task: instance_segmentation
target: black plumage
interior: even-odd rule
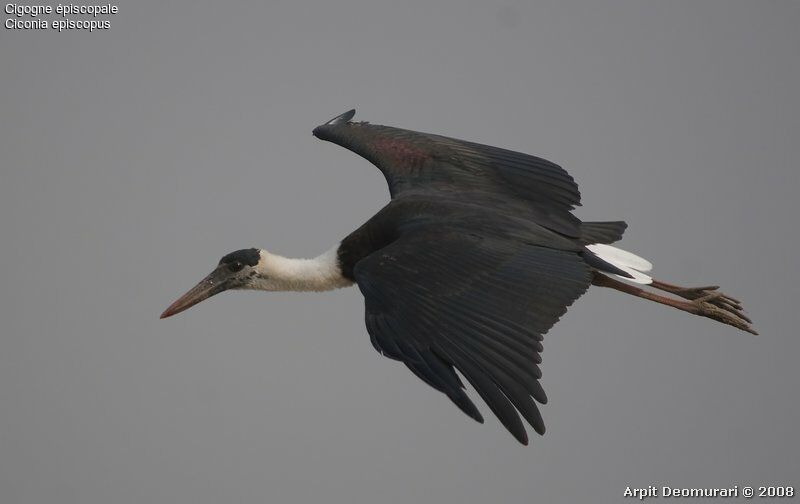
[[[625,222],[582,223],[570,211],[581,202],[576,182],[562,168],[544,159],[499,148],[385,126],[336,120],[314,129],[314,135],[347,148],[370,160],[386,176],[392,199],[379,213],[341,242],[339,256],[343,272],[356,281],[365,298],[367,330],[376,349],[388,357],[401,361],[418,377],[447,396],[468,415],[481,422],[483,418],[465,393],[454,368],[461,372],[504,425],[522,443],[529,441],[519,414],[541,435],[545,427],[535,402],[546,403],[546,396],[539,382],[543,334],[563,315],[570,304],[587,290],[592,280],[592,267],[602,267],[602,260],[587,262],[585,244],[617,241],[625,228]]]
[[[219,262],[220,265],[224,264],[228,264],[236,262],[250,266],[254,266],[259,263],[260,257],[259,249],[253,248],[243,249],[232,252],[222,257]]]
[[[543,335],[557,322],[571,304],[592,285],[607,287],[755,333],[739,301],[718,291],[718,286],[689,288],[658,281],[646,274],[653,265],[636,255],[608,245],[622,238],[626,222],[582,222],[571,213],[581,201],[574,179],[559,166],[538,157],[443,136],[350,121],[355,111],[350,111],[314,129],[314,135],[349,149],[377,165],[387,180],[392,200],[378,213],[341,241],[337,248],[312,259],[291,259],[260,249],[243,249],[224,256],[215,269],[165,310],[160,318],[173,316],[221,292],[233,289],[311,291],[329,290],[357,283],[365,298],[365,321],[373,346],[385,356],[402,362],[419,378],[448,397],[465,413],[481,423],[484,419],[465,391],[457,370],[470,383],[502,423],[522,444],[529,441],[521,417],[541,434],[546,430],[537,405],[548,401],[539,381]],[[670,298],[644,289],[645,285],[674,295]],[[626,278],[637,285],[619,281],[606,273]]]

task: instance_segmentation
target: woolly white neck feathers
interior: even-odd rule
[[[303,259],[289,258],[270,253],[264,250],[260,251],[261,259],[254,269],[258,274],[243,288],[270,291],[326,291],[349,286],[354,283],[342,275],[337,253],[338,244],[329,250],[315,258],[309,259]]]

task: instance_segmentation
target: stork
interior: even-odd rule
[[[295,291],[325,291],[357,284],[365,299],[365,322],[373,347],[384,356],[400,361],[427,384],[448,396],[465,414],[482,423],[483,417],[469,397],[456,370],[470,383],[500,421],[521,444],[529,441],[520,414],[540,436],[546,431],[537,403],[546,404],[547,397],[539,382],[543,336],[591,285],[605,287],[701,316],[756,334],[737,300],[720,292],[717,286],[683,287],[656,280],[650,276],[651,262],[609,244],[620,240],[627,226],[625,222],[582,222],[571,213],[580,203],[580,192],[572,177],[558,165],[531,155],[437,135],[353,121],[353,109],[312,130],[315,137],[341,145],[372,162],[385,176],[392,199],[383,209],[329,250],[313,259],[290,259],[259,248],[242,249],[223,256],[214,270],[162,313],[161,318],[169,317],[226,290]]]

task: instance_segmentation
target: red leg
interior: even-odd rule
[[[656,294],[639,287],[614,279],[595,271],[592,283],[597,286],[608,287],[632,295],[672,307],[690,313],[706,317],[735,327],[739,329],[754,334],[758,334],[750,325],[751,321],[741,313],[741,304],[736,300],[716,291],[717,287],[685,288],[654,280],[652,286],[658,289],[675,294],[688,301],[679,300]]]

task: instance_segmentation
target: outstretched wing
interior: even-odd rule
[[[534,246],[462,230],[443,232],[413,231],[359,261],[354,268],[354,276],[365,298],[367,328],[375,348],[386,356],[401,361],[422,380],[445,394],[465,413],[481,423],[483,418],[466,394],[454,368],[468,380],[507,429],[523,444],[527,444],[527,434],[517,410],[540,435],[545,427],[534,400],[545,404],[546,396],[539,383],[541,375],[539,368],[542,336],[590,285],[591,271],[577,253]]]
[[[571,214],[571,210],[580,204],[580,192],[572,177],[558,165],[541,158],[504,149],[441,136],[385,126],[349,122],[355,112],[350,111],[313,130],[315,136],[342,146],[366,158],[379,168],[387,180],[392,197],[396,198],[405,193],[463,193],[469,199],[498,206],[506,205],[518,208],[522,205],[539,224],[571,237],[580,237],[580,221]]]

